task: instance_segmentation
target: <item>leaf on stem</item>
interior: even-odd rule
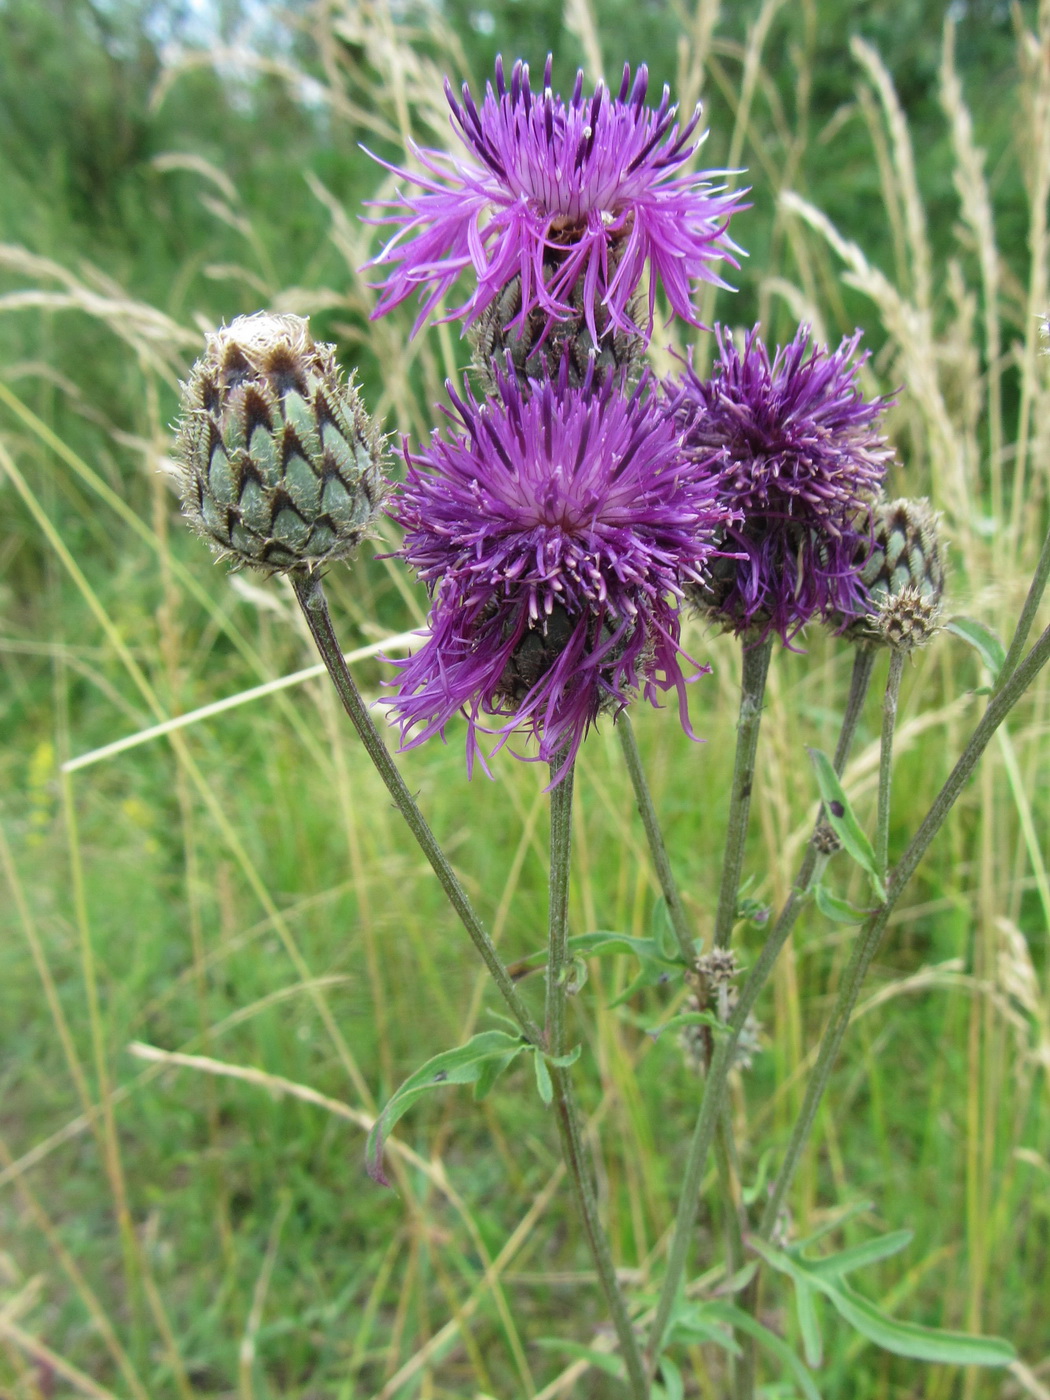
[[[404,1081],[387,1103],[373,1125],[366,1142],[366,1165],[370,1176],[381,1185],[390,1185],[382,1169],[383,1142],[395,1125],[416,1100],[431,1090],[451,1084],[482,1084],[485,1093],[498,1076],[527,1045],[525,1039],[497,1030],[477,1033],[464,1045],[434,1056]]]
[[[887,894],[879,874],[872,845],[857,821],[849,801],[830,761],[823,752],[809,747],[808,751],[814,767],[819,791],[824,803],[826,818],[845,849],[868,874],[879,901],[885,901]]]
[[[977,651],[990,674],[993,682],[997,679],[1004,663],[1006,654],[1004,646],[997,636],[987,627],[974,619],[958,616],[949,620],[945,625],[945,629],[966,642]]]
[[[858,925],[864,922],[874,910],[870,909],[859,909],[848,901],[831,893],[819,882],[814,888],[815,901],[819,911],[832,921],[849,925]]]
[[[780,1250],[754,1236],[748,1243],[772,1267],[789,1276],[795,1286],[796,1304],[808,1360],[820,1355],[822,1350],[813,1299],[814,1292],[824,1295],[847,1323],[867,1339],[886,1350],[911,1359],[950,1365],[1006,1366],[1017,1356],[1011,1344],[1003,1339],[946,1331],[901,1321],[888,1315],[845,1282],[845,1274],[904,1249],[911,1237],[909,1231],[897,1231],[817,1261],[805,1259],[799,1244]]]

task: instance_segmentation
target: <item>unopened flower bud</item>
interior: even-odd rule
[[[814,846],[819,855],[829,857],[842,849],[842,842],[831,826],[825,822],[821,822],[815,829],[812,840]]]
[[[296,316],[259,313],[239,318],[207,337],[206,348],[183,388],[182,411],[176,444],[176,476],[186,515],[195,529],[222,555],[269,572],[316,566],[349,557],[373,525],[387,490],[382,471],[383,437],[363,406],[354,383],[343,378],[332,346],[312,341],[307,320]]]
[[[945,574],[937,514],[926,499],[902,499],[879,502],[874,511],[872,549],[859,574],[867,593],[868,614],[853,618],[845,632],[853,640],[908,650],[924,644],[938,628]]]

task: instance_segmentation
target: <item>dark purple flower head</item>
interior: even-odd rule
[[[775,630],[786,642],[814,616],[857,612],[864,592],[858,577],[870,531],[870,507],[892,452],[877,429],[887,399],[866,400],[855,382],[864,357],[853,360],[860,338],[859,331],[832,353],[824,347],[811,347],[809,327],[801,327],[788,347],[778,348],[772,361],[755,328],[748,335],[741,355],[727,329],[716,327],[721,357],[705,382],[688,366],[680,382],[667,386],[681,394],[676,407],[689,449],[703,456],[722,448],[728,456],[721,484],[722,497],[743,519],[727,528],[725,549],[742,557],[717,560],[710,586],[694,595],[704,609],[734,630]]]
[[[558,382],[532,380],[524,392],[515,379],[498,376],[498,395],[480,405],[469,392],[461,399],[447,386],[456,410],[445,410],[454,427],[446,439],[435,433],[425,451],[406,455],[408,477],[397,498],[396,515],[406,534],[402,553],[433,594],[428,637],[418,653],[400,663],[392,705],[408,748],[440,732],[459,710],[468,717],[468,771],[479,754],[478,731],[498,735],[497,750],[517,728],[537,738],[539,759],[572,758],[601,710],[619,712],[637,691],[656,704],[658,692],[675,688],[687,729],[677,606],[684,581],[701,582],[713,531],[727,516],[717,499],[717,462],[682,455],[680,431],[663,402],[644,381],[628,397],[614,381],[572,388],[564,371]]]
[[[596,303],[604,307],[613,329],[651,333],[657,280],[662,282],[674,312],[697,325],[690,298],[695,281],[722,283],[714,268],[722,260],[735,264],[727,226],[743,192],[726,193],[724,187],[683,169],[703,137],[694,140],[700,107],[680,131],[666,86],[656,109],[645,106],[648,75],[643,64],[632,81],[628,66],[616,97],[599,81],[592,95],[584,96],[581,71],[568,103],[551,90],[551,60],[548,56],[541,94],[532,92],[527,64],[515,62],[508,85],[500,58],[479,110],[465,84],[461,103],[445,81],[453,128],[467,150],[466,156],[412,147],[427,174],[386,166],[423,191],[376,204],[391,211],[375,221],[397,226],[397,232],[369,266],[392,267],[374,315],[382,315],[419,290],[423,301],[416,329],[464,271],[472,269],[477,284],[466,301],[447,316],[473,322],[515,278],[521,278],[521,323],[539,307],[554,321],[572,315],[571,294],[578,283],[585,287],[587,329],[597,343]],[[631,302],[650,263],[648,311],[644,326],[635,326]]]

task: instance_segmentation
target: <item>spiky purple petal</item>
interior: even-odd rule
[[[460,101],[445,81],[453,128],[469,156],[411,147],[426,175],[380,162],[421,191],[374,204],[389,211],[373,221],[396,226],[395,234],[369,266],[392,267],[373,316],[385,314],[418,290],[422,302],[416,329],[468,268],[477,280],[468,298],[446,316],[472,323],[517,275],[522,279],[522,322],[538,307],[554,320],[570,316],[569,294],[580,281],[594,292],[588,299],[588,328],[597,343],[594,304],[604,304],[614,328],[651,335],[657,282],[662,283],[675,314],[698,325],[690,298],[696,282],[724,285],[715,268],[739,252],[726,230],[744,192],[729,192],[710,178],[724,172],[684,173],[684,167],[704,137],[694,137],[702,111],[699,106],[681,130],[666,86],[657,108],[646,107],[647,68],[640,65],[633,80],[627,65],[616,97],[601,83],[586,97],[580,71],[568,103],[551,90],[551,60],[548,56],[541,95],[531,91],[527,64],[516,62],[508,84],[500,58],[479,110],[465,83]],[[650,274],[646,324],[636,327],[629,310],[649,262]]]
[[[427,640],[414,656],[398,663],[397,694],[389,700],[408,748],[442,731],[460,709],[468,717],[467,768],[480,756],[478,732],[497,735],[497,751],[517,729],[538,739],[538,759],[571,761],[601,709],[619,712],[638,691],[655,704],[661,691],[677,690],[687,725],[678,608],[683,582],[701,582],[715,530],[727,517],[717,498],[717,462],[699,453],[687,460],[681,449],[681,435],[667,406],[644,380],[628,398],[615,382],[571,388],[564,373],[558,383],[531,380],[525,392],[514,379],[498,376],[498,395],[480,405],[468,390],[461,399],[449,384],[451,431],[414,455],[405,447],[408,477],[397,498],[396,517],[406,532],[402,554],[433,594]]]

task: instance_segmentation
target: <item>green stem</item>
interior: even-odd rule
[[[906,652],[895,648],[891,651],[889,671],[882,709],[882,724],[875,846],[876,869],[884,881],[888,872],[888,860],[890,813],[892,784],[893,738],[896,723],[899,695]]]
[[[681,955],[687,967],[692,968],[696,958],[696,949],[689,920],[684,908],[673,873],[641,759],[632,725],[627,712],[623,711],[616,720],[616,728],[632,783],[637,806],[645,830],[650,852]]]
[[[617,719],[616,725],[651,854],[682,958],[688,968],[694,967],[696,958],[696,947],[667,852],[661,829],[629,716],[624,710]],[[726,1102],[716,1136],[716,1160],[725,1214],[728,1274],[735,1275],[744,1265],[743,1231],[745,1222],[734,1191],[734,1179],[740,1179],[735,1166],[736,1151],[732,1124]]]
[[[347,667],[334,632],[320,575],[303,571],[290,574],[297,599],[346,712],[355,727],[368,754],[492,976],[514,1018],[527,1040],[536,1045],[543,1044],[543,1034],[534,1022],[511,977],[448,860],[429,827],[385,745]]]
[[[789,897],[742,988],[725,1033],[718,1038],[707,1074],[705,1092],[684,1167],[682,1187],[663,1287],[648,1342],[649,1355],[657,1357],[688,1257],[700,1184],[715,1130],[724,1106],[728,1077],[741,1030],[795,922],[809,887],[819,855],[810,841]],[[861,715],[874,660],[874,651],[862,647],[855,655],[849,698],[835,755],[835,769],[841,774]]]
[[[1048,532],[1043,544],[1032,581],[1012,640],[992,693],[997,694],[1003,689],[1019,662],[1050,576],[1050,532]]]
[[[760,641],[743,640],[741,696],[735,760],[718,905],[715,920],[713,943],[716,948],[728,947],[736,916],[737,902],[747,831],[750,802],[754,779],[755,763],[766,681],[773,642],[772,635]]]
[[[758,1231],[763,1238],[769,1238],[810,1132],[861,987],[897,901],[946,818],[998,727],[1050,658],[1050,631],[1048,627],[988,706],[967,745],[890,878],[888,899],[865,923],[821,1041],[816,1062],[808,1084],[805,1099],[782,1164],[765,1207]]]
[[[601,1224],[590,1166],[587,1160],[568,1066],[550,1065],[562,1151],[593,1260],[620,1344],[633,1400],[647,1400],[649,1388],[640,1349],[616,1275],[609,1242]],[[570,765],[559,783],[551,789],[551,809],[548,944],[546,1003],[546,1046],[552,1060],[566,1054],[565,1020],[571,962],[568,947],[568,905],[574,765]],[[562,764],[560,757],[550,764],[552,783]]]

